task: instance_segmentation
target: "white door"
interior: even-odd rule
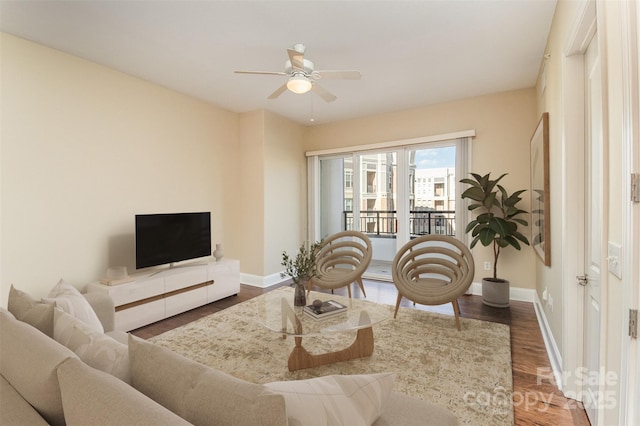
[[[603,206],[603,166],[602,162],[603,148],[601,71],[596,33],[590,44],[585,55],[586,109],[586,127],[585,186],[586,190],[585,199],[585,261],[587,284],[585,289],[584,330],[584,365],[588,372],[588,378],[596,378],[600,367],[600,332],[601,308],[602,234]],[[598,425],[599,380],[583,380],[583,400],[591,425]]]

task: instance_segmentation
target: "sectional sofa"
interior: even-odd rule
[[[457,420],[448,409],[392,391],[393,373],[350,376],[329,376],[306,380],[270,383],[262,385],[247,382],[187,359],[171,351],[113,329],[114,309],[110,297],[98,293],[80,294],[75,288],[61,281],[48,298],[38,300],[11,287],[8,309],[0,308],[0,425],[177,425],[190,424],[243,425],[372,424],[380,426],[393,425],[456,425]]]

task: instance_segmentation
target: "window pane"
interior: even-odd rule
[[[456,172],[455,167],[456,149],[455,146],[410,150],[409,178],[410,196],[410,234],[412,238],[420,235],[433,234],[455,235]]]
[[[360,229],[369,234],[369,238],[394,238],[397,232],[395,204],[396,200],[396,153],[392,152],[360,155],[361,172],[360,216]]]

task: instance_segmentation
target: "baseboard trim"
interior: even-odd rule
[[[265,288],[284,282],[289,278],[281,278],[280,273],[277,273],[265,276],[254,275],[245,273],[241,273],[240,276],[241,283],[252,286],[261,288]]]
[[[536,295],[536,291],[534,289],[530,289],[515,287],[510,287],[510,300],[527,302],[534,303]],[[473,282],[468,291],[467,294],[482,296],[482,282]]]
[[[240,275],[241,283],[252,286],[262,288],[266,288],[286,281],[289,278],[282,278],[279,273],[272,274],[267,276],[263,276],[241,273]],[[535,304],[537,294],[535,290],[515,287],[510,287],[510,300],[529,302]],[[467,294],[482,296],[482,284],[479,282],[473,282]],[[378,279],[380,278],[370,276],[369,279]]]
[[[563,378],[563,365],[562,356],[556,342],[546,317],[541,301],[538,296],[537,292],[535,292],[534,308],[541,332],[556,383],[560,391],[564,392],[563,387],[564,383]]]

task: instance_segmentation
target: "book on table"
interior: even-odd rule
[[[322,319],[332,317],[347,311],[347,306],[333,300],[329,300],[327,301],[323,301],[321,305],[317,307],[313,305],[308,305],[304,307],[304,313],[311,317],[315,319]]]

